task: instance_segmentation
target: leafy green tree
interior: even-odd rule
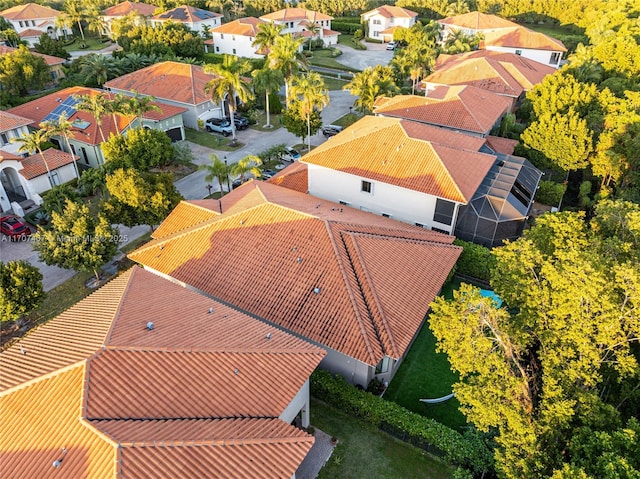
[[[126,53],[136,53],[148,55],[154,54],[160,56],[170,56],[188,58],[202,59],[204,55],[204,39],[196,32],[191,31],[185,24],[173,22],[165,22],[158,26],[142,25],[135,26],[122,35],[118,37],[118,42]]]
[[[161,222],[175,207],[182,200],[182,196],[177,192],[173,184],[173,175],[169,173],[159,173],[153,174],[140,172],[134,169],[124,169],[120,168],[106,176],[106,185],[111,197],[104,205],[104,210],[108,218],[115,223],[120,223],[130,227],[143,224],[148,225],[152,228]]]
[[[308,60],[300,53],[300,49],[305,39],[301,37],[295,38],[290,34],[277,36],[273,46],[267,56],[267,64],[269,68],[276,69],[281,71],[285,80],[285,105],[289,103],[289,86],[291,78],[299,71],[308,67]]]
[[[213,153],[209,155],[212,163],[200,165],[198,169],[206,171],[205,182],[210,183],[216,178],[219,184],[221,195],[224,195],[223,182],[229,183],[229,176],[231,173],[231,167],[223,161],[216,155]]]
[[[87,205],[67,200],[63,213],[53,212],[50,228],[40,230],[34,236],[33,242],[34,248],[39,254],[40,260],[49,265],[55,265],[63,268],[94,273],[99,282],[99,269],[109,261],[116,254],[118,247],[118,230],[110,225],[105,216],[101,212],[96,216],[91,214]]]
[[[282,0],[247,0],[243,2],[246,12],[247,16],[252,16],[259,17],[265,14],[277,11],[285,8],[287,4]]]
[[[241,59],[233,55],[228,55],[224,54],[222,64],[206,64],[203,69],[205,73],[214,74],[213,78],[206,83],[204,91],[211,96],[212,101],[217,102],[221,102],[226,100],[229,110],[232,130],[232,136],[234,143],[236,140],[236,132],[234,118],[237,107],[237,98],[244,102],[254,97],[244,76],[251,71],[251,64],[246,60]]]
[[[38,40],[38,43],[35,44],[34,48],[36,52],[61,58],[68,60],[72,56],[67,52],[59,41],[52,39],[46,32],[41,34]]]
[[[67,202],[70,201],[75,203],[80,201],[80,197],[76,189],[67,183],[67,184],[56,185],[48,191],[43,194],[43,200],[42,207],[50,216],[54,211],[62,215]]]
[[[640,248],[640,206],[630,203],[607,201],[596,205],[594,219],[588,224],[581,213],[544,214],[520,239],[494,251],[497,263],[492,273],[492,286],[510,309],[500,308],[469,285],[461,287],[450,303],[440,298],[433,304],[430,325],[438,341],[438,349],[447,353],[452,368],[460,374],[460,382],[453,387],[466,418],[482,431],[497,430],[495,458],[499,476],[505,478],[540,477],[589,477],[566,474],[582,469],[598,477],[598,464],[605,464],[608,457],[626,457],[627,451],[637,449],[637,444],[625,440],[601,445],[602,456],[589,458],[589,442],[584,438],[620,434],[616,431],[635,414],[640,404],[636,391],[640,372],[636,345],[640,338]],[[640,464],[638,456],[627,458],[627,475],[609,477],[638,477]],[[591,461],[587,467],[582,463],[585,459]]]
[[[233,176],[239,176],[242,183],[244,183],[246,178],[246,174],[252,174],[255,178],[259,178],[261,175],[261,171],[259,167],[263,163],[259,156],[253,155],[248,155],[239,160],[236,164],[231,165],[230,174]]]
[[[258,29],[254,40],[252,44],[258,51],[262,51],[269,52],[281,34],[281,33],[285,26],[284,24],[277,24],[272,21],[271,22],[258,24]]]
[[[296,104],[298,113],[304,118],[307,126],[308,150],[311,151],[311,118],[314,112],[321,112],[323,108],[329,104],[329,96],[323,80],[318,72],[310,72],[303,76],[298,76],[293,79],[290,90],[291,102]]]
[[[146,171],[154,167],[166,166],[173,160],[174,154],[173,147],[169,138],[164,132],[155,129],[135,128],[128,131],[126,135],[112,136],[101,145],[108,171],[113,171],[119,168],[131,168],[141,171]]]
[[[42,283],[42,275],[38,268],[23,260],[17,260],[6,263],[0,262],[0,321],[4,323],[17,320],[35,309],[41,304],[45,296]]]
[[[360,73],[355,74],[350,82],[342,88],[359,97],[355,100],[355,104],[360,111],[364,113],[373,111],[374,104],[377,98],[383,96],[392,96],[400,91],[395,83],[392,68],[385,66],[377,65],[374,67],[368,67]]]
[[[283,83],[283,77],[281,71],[268,68],[264,68],[260,70],[254,70],[252,73],[253,80],[252,85],[255,92],[264,92],[265,98],[266,123],[264,127],[268,128],[272,127],[270,120],[270,98],[271,94],[277,91]]]
[[[0,42],[4,42],[9,46],[15,48],[24,43],[21,39],[19,35],[11,23],[3,17],[0,17]]]
[[[32,54],[26,46],[20,45],[16,51],[0,55],[0,90],[4,90],[10,95],[17,97],[23,97],[27,95],[29,91],[34,89],[41,90],[51,79],[49,68],[43,58]]]
[[[93,86],[102,87],[106,81],[117,77],[122,74],[120,67],[120,60],[111,56],[91,53],[81,57],[79,62],[81,67],[80,74],[83,79],[83,84],[87,86]]]
[[[303,143],[306,141],[307,135],[311,134],[312,135],[316,134],[322,126],[322,120],[320,112],[314,110],[309,117],[309,121],[307,124],[307,118],[301,111],[299,102],[292,101],[287,109],[283,113],[281,119],[283,125],[289,132],[301,138]]]
[[[85,40],[84,31],[82,25],[87,16],[87,11],[86,9],[88,5],[83,3],[81,0],[65,0],[63,6],[63,13],[68,19],[68,23],[73,23],[77,24],[81,37],[83,41]]]
[[[103,165],[97,168],[90,168],[83,171],[78,182],[78,188],[82,196],[100,195],[102,197],[106,191],[106,179],[107,171],[105,166]]]

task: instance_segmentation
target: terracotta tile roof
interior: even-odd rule
[[[153,101],[152,104],[156,106],[161,110],[157,111],[148,111],[143,113],[143,118],[155,121],[161,121],[183,113],[189,110],[186,108],[177,106],[164,103],[160,103],[156,101]]]
[[[213,211],[207,207],[203,207],[192,201],[181,201],[154,232],[151,234],[152,238],[161,238],[205,221],[220,214],[219,202],[216,200],[203,200],[210,201],[214,204],[217,211]]]
[[[0,16],[12,21],[21,20],[32,20],[54,18],[62,14],[60,11],[44,6],[33,3],[26,3],[28,4],[19,5],[0,11]]]
[[[20,160],[24,168],[18,172],[27,179],[32,179],[47,173],[46,166],[40,154],[37,153]],[[53,171],[66,165],[73,163],[73,161],[79,159],[78,157],[52,147],[42,152],[45,157],[50,171]]]
[[[223,215],[206,223],[150,243],[129,255],[135,261],[290,331],[368,364],[375,365],[386,355],[398,358],[403,355],[421,324],[428,305],[438,292],[458,257],[460,250],[449,244],[454,238],[299,193],[264,182],[251,181],[223,197]],[[246,292],[247,284],[251,284],[251,295]]]
[[[506,28],[516,27],[519,26],[515,23],[497,16],[483,13],[476,11],[464,14],[453,16],[438,20],[439,23],[468,29],[479,30],[486,30]]]
[[[515,54],[484,50],[480,50],[454,55],[440,55],[437,60],[434,73],[423,80],[423,84],[428,83],[447,85],[470,85],[502,95],[518,98],[523,92],[531,89],[533,85],[540,83],[545,76],[556,72],[554,68],[534,61]]]
[[[80,478],[116,478],[116,444],[80,420],[85,377],[85,363],[81,363],[41,378],[9,393],[0,393],[0,409],[2,416],[0,423],[0,478],[52,478],[57,477]],[[59,469],[52,466],[53,462],[64,458]],[[66,455],[62,453],[63,446],[67,451]],[[8,374],[3,370],[3,377]]]
[[[22,30],[18,35],[22,38],[26,38],[39,37],[43,32],[42,30],[38,30],[33,28],[28,28],[30,29]]]
[[[301,161],[331,169],[462,203],[468,202],[493,163],[494,157],[474,151],[464,150],[455,145],[456,139],[474,144],[482,139],[467,139],[468,135],[463,135],[410,121],[383,117],[365,117],[310,152]]]
[[[36,52],[30,52],[34,55],[43,58],[48,66],[51,66],[64,63],[65,59],[61,58]],[[0,45],[0,55],[12,53],[19,49],[3,45]],[[38,34],[39,36],[42,32],[40,30]],[[0,122],[0,127],[4,126]]]
[[[518,140],[514,140],[506,138],[498,137],[489,135],[485,138],[487,146],[496,152],[508,155],[512,155],[514,153],[515,147],[519,143]]]
[[[568,51],[562,42],[544,34],[522,27],[514,27],[516,28],[504,29],[484,33],[484,41],[485,47],[506,47],[541,50],[558,51]]]
[[[363,14],[363,16],[369,16],[373,15],[378,14],[386,18],[410,18],[417,17],[418,13],[412,11],[407,9],[390,5],[383,5],[373,10],[371,10]]]
[[[153,16],[153,20],[169,20],[184,23],[196,23],[215,18],[224,16],[221,14],[198,8],[188,5],[182,5]]]
[[[487,134],[500,119],[509,109],[511,105],[510,100],[473,86],[465,85],[461,86],[444,86],[428,91],[428,96],[420,97],[413,95],[401,95],[391,98],[381,98],[376,101],[374,113],[386,116],[398,117],[429,124],[483,134]]]
[[[61,102],[74,95],[95,95],[99,93],[109,93],[96,89],[76,86],[64,89],[10,109],[9,112],[32,120],[31,126],[35,127],[41,123],[47,115],[59,106]],[[88,123],[85,129],[73,126],[74,140],[93,145],[98,145],[103,141],[100,131],[93,115],[87,112],[76,111],[68,120]],[[118,128],[114,125],[113,115],[104,114],[101,127],[106,139],[112,133],[122,132],[136,117],[130,115],[115,115],[118,123]]]
[[[312,437],[278,419],[325,355],[324,350],[225,305],[151,273],[134,267],[61,315],[32,332],[18,344],[1,353],[0,404],[4,419],[0,422],[0,477],[25,477],[54,477],[53,461],[60,458],[63,445],[68,451],[60,468],[66,477],[156,477],[160,467],[174,478],[219,477],[291,477],[314,442]],[[204,468],[221,472],[203,475]],[[145,327],[153,320],[154,328]]]
[[[28,119],[28,118],[13,114],[3,110],[0,110],[0,131],[4,132],[19,128],[23,126],[26,126],[32,123],[32,120]]]
[[[259,17],[264,20],[279,22],[301,20],[305,19],[310,21],[331,20],[334,18],[330,16],[316,11],[301,8],[286,8]]]
[[[22,159],[22,157],[6,151],[1,149],[0,150],[0,162],[3,160],[18,160]]]
[[[267,181],[267,182],[303,193],[308,193],[308,164],[297,161],[287,167],[279,172]]]
[[[225,34],[240,35],[251,37],[255,37],[258,31],[258,25],[260,24],[269,23],[263,20],[253,17],[247,17],[235,20],[209,30],[212,32]]]
[[[133,12],[145,16],[152,16],[157,7],[154,5],[136,2],[125,1],[113,6],[107,8],[103,10],[103,15],[115,17],[124,16]]]
[[[144,421],[96,421],[92,424],[120,444],[121,450],[120,472],[123,477],[145,477],[150,471],[163,471],[164,477],[221,478],[241,477],[245,478],[258,477],[279,478],[290,477],[312,446],[313,438],[281,421],[272,419],[238,419],[216,420],[196,420]]]
[[[135,91],[141,94],[152,96],[159,99],[165,99],[192,105],[196,105],[206,102],[211,98],[204,93],[205,84],[212,79],[213,75],[206,74],[200,66],[171,61],[164,61],[106,82],[105,88],[132,92]]]

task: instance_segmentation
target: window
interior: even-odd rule
[[[1,145],[5,145],[9,143],[9,141],[7,136],[5,133],[1,133],[0,136],[0,143]]]
[[[383,358],[378,364],[376,367],[376,374],[388,372],[389,368],[389,357],[383,357]]]
[[[373,33],[373,37],[379,37],[380,32],[378,31],[374,31]]]
[[[50,173],[50,177],[49,179],[51,186],[56,186],[60,185],[60,180],[57,171],[51,171]]]
[[[347,206],[351,203],[349,203],[347,202],[342,200],[339,200],[339,204]]]
[[[555,52],[551,54],[550,64],[554,65],[558,64],[559,61],[561,56],[561,53],[557,52]]]
[[[523,184],[516,180],[513,186],[510,191],[523,205],[528,206],[531,200],[532,194]]]
[[[21,27],[23,27],[23,22],[21,21],[19,21],[19,27],[23,28]]]
[[[237,49],[233,48],[232,52],[235,56],[236,52],[236,50]]]
[[[392,216],[391,214],[383,213],[381,213],[382,216],[386,218],[391,218]]]
[[[219,46],[216,46],[216,52],[219,52],[220,51]]]
[[[522,50],[515,50],[515,54],[518,55],[522,55]]]
[[[416,222],[415,225],[416,226],[423,228],[425,227],[424,224],[422,224],[418,222]]]
[[[361,183],[361,191],[364,192],[368,193],[372,193],[372,183],[368,181],[362,180]]]
[[[444,234],[449,235],[450,235],[450,232],[437,228],[433,227],[435,228],[431,228],[432,230],[433,231]]]
[[[89,160],[86,151],[87,150],[83,147],[81,147],[81,152],[84,160],[87,165],[91,164],[89,162]]]
[[[377,19],[374,19],[373,22],[374,25],[381,25],[381,20]]]
[[[224,39],[224,34],[220,34],[220,39]]]
[[[235,35],[232,35],[232,41],[235,41],[236,40]]]
[[[447,225],[451,225],[455,208],[455,203],[441,199],[437,199],[436,204],[434,215],[434,221]]]

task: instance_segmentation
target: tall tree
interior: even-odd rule
[[[12,138],[11,141],[16,142],[20,142],[21,144],[18,150],[20,152],[26,152],[30,154],[33,152],[37,152],[40,156],[45,166],[49,182],[51,186],[55,186],[55,185],[46,157],[43,152],[42,147],[43,143],[46,143],[50,138],[51,133],[45,129],[39,129],[41,130],[36,130],[25,136],[18,138]]]
[[[285,26],[284,24],[277,24],[272,21],[267,23],[260,23],[254,40],[252,44],[259,51],[269,52],[275,43],[276,40],[280,35]]]
[[[291,92],[292,102],[296,102],[298,110],[305,120],[307,125],[308,151],[311,151],[311,116],[316,111],[320,112],[323,108],[329,104],[329,96],[323,80],[318,72],[310,72],[305,75],[294,77],[291,86]]]
[[[267,58],[267,64],[269,68],[277,69],[281,71],[285,80],[285,104],[289,102],[289,86],[290,80],[295,73],[302,69],[306,69],[308,65],[308,60],[301,54],[300,50],[305,38],[295,38],[290,34],[278,36]]]
[[[158,105],[154,104],[155,98],[147,95],[141,95],[134,91],[134,97],[129,97],[124,110],[130,114],[135,115],[138,120],[138,127],[142,127],[144,114],[148,112],[161,112],[161,109]]]
[[[42,281],[43,276],[39,269],[24,260],[17,260],[6,263],[0,262],[0,323],[14,321],[34,310],[41,304],[45,296]]]
[[[85,19],[87,15],[86,8],[86,4],[83,4],[81,0],[65,0],[63,5],[63,9],[64,15],[68,16],[68,23],[77,23],[83,42],[85,39],[84,32],[82,24]]]
[[[199,170],[204,170],[206,173],[205,180],[208,184],[215,179],[218,181],[220,189],[221,195],[224,195],[224,190],[223,185],[225,181],[228,185],[231,170],[230,166],[220,159],[215,153],[210,154],[211,164],[204,164],[199,166]]]
[[[266,121],[265,128],[271,128],[272,126],[270,122],[270,109],[269,98],[272,93],[278,91],[283,82],[282,71],[269,68],[264,68],[260,70],[254,70],[252,73],[253,80],[252,84],[254,91],[258,92],[261,91],[265,93],[265,101]]]
[[[93,272],[99,282],[99,270],[116,254],[118,247],[118,230],[110,225],[105,216],[101,212],[97,216],[90,214],[88,205],[68,201],[62,214],[54,212],[49,228],[40,230],[34,236],[34,248],[39,254],[40,260],[48,264],[78,271]]]
[[[74,97],[80,101],[74,106],[77,110],[90,113],[94,117],[103,142],[106,140],[102,128],[102,119],[104,115],[108,113],[108,108],[109,100],[105,94],[92,92],[87,94],[79,95],[74,95]]]
[[[126,135],[112,136],[105,142],[101,146],[105,160],[106,167],[110,171],[120,168],[134,169],[140,171],[147,171],[151,168],[167,166],[174,158],[174,149],[168,136],[162,131],[156,129],[136,128],[128,131]]]
[[[0,55],[0,90],[4,90],[10,95],[18,97],[25,97],[31,89],[41,89],[45,84],[51,80],[50,71],[48,66],[43,58],[32,54],[26,46],[20,45],[16,51]]]
[[[122,73],[121,68],[121,64],[118,59],[111,56],[92,53],[87,55],[82,56],[79,62],[81,67],[80,74],[83,79],[83,84],[87,86],[96,86],[101,88],[105,82],[118,76]]]
[[[261,171],[259,167],[262,163],[262,161],[258,156],[254,155],[248,155],[239,160],[238,162],[232,165],[230,170],[230,174],[234,176],[239,176],[242,183],[244,183],[246,178],[246,174],[251,174],[258,179],[261,175]]]
[[[205,93],[209,94],[214,102],[223,102],[226,100],[229,110],[232,130],[232,137],[234,142],[236,141],[235,116],[235,112],[237,108],[237,103],[236,98],[243,102],[248,101],[253,95],[249,88],[248,83],[244,75],[248,74],[251,69],[251,65],[247,60],[231,55],[224,55],[223,60],[221,64],[206,64],[203,69],[207,73],[215,75],[205,86]]]
[[[49,134],[46,136],[61,136],[64,138],[67,148],[67,152],[73,156],[73,162],[76,178],[79,178],[79,174],[77,162],[70,143],[70,138],[76,136],[72,130],[74,123],[67,119],[67,112],[62,112],[57,118],[46,121],[40,124],[40,127],[44,129]]]
[[[322,27],[317,22],[313,21],[307,21],[307,24],[305,25],[305,29],[310,32],[308,47],[308,50],[311,51],[312,40],[317,37],[318,33],[322,30]]]
[[[386,66],[378,65],[374,67],[368,67],[360,73],[355,74],[350,82],[343,87],[344,90],[348,90],[353,95],[358,96],[355,103],[361,112],[371,112],[376,99],[381,96],[392,96],[397,93],[399,89],[394,81],[392,68]]]

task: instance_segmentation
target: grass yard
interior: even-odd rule
[[[203,131],[199,131],[189,128],[185,128],[186,136],[187,140],[200,145],[222,151],[233,151],[245,145],[238,141],[235,146],[231,146],[232,137],[226,137],[216,134]]]
[[[324,82],[327,89],[331,91],[342,90],[343,86],[347,84],[350,80],[339,79],[334,77],[326,76],[323,75],[322,78]]]
[[[409,353],[385,393],[384,398],[397,403],[415,412],[434,419],[454,429],[458,429],[466,425],[466,421],[463,415],[458,410],[459,402],[454,398],[439,404],[429,405],[418,400],[422,398],[438,398],[451,393],[451,386],[457,379],[457,375],[451,371],[447,357],[444,353],[435,353],[435,338],[428,325],[428,320],[420,332]],[[444,286],[443,293],[446,298],[451,298],[452,292],[460,283],[457,279]]]
[[[339,126],[345,127],[345,128],[349,126],[357,121],[361,118],[363,117],[363,115],[355,113],[350,113],[343,116],[332,122],[332,124]]]
[[[347,71],[355,72],[359,72],[360,70],[349,67],[342,64],[337,61],[332,55],[332,50],[328,49],[324,50],[316,50],[312,51],[312,56],[309,60],[311,65],[333,69]]]
[[[331,457],[320,472],[318,479],[350,479],[372,478],[381,479],[443,479],[452,477],[453,468],[438,458],[429,454],[424,451],[376,429],[321,402],[311,399],[311,422],[314,427],[338,438],[338,443]]]
[[[255,125],[251,125],[250,129],[261,131],[273,131],[278,129],[282,127],[282,124],[280,122],[281,114],[270,113],[270,123],[272,126],[272,128],[263,128],[266,123],[266,112],[263,110],[259,110],[259,113],[256,118],[257,123]]]
[[[357,49],[363,50],[367,49],[366,45],[362,42],[358,42],[354,39],[353,35],[341,33],[338,37],[338,43]]]
[[[75,41],[69,45],[63,46],[67,52],[80,51],[85,51],[100,50],[105,48],[111,45],[111,42],[104,42],[98,38],[85,36],[84,44],[86,44],[87,48],[80,48],[83,41],[81,37],[76,37]]]

